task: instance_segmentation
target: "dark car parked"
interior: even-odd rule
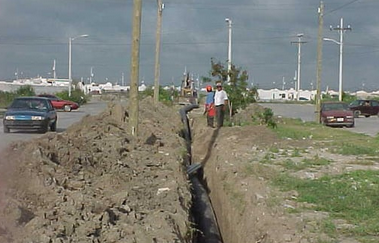
[[[18,98],[15,98],[11,105],[7,109],[4,115],[3,120],[3,125],[4,133],[9,133],[11,129],[22,130],[28,129],[37,130],[44,133],[50,128],[51,131],[56,131],[57,123],[57,114],[51,103],[50,99],[39,97],[22,97]]]
[[[344,102],[323,102],[321,105],[321,113],[320,115],[321,123],[328,126],[343,127],[343,126],[350,127],[354,127],[354,115],[352,110],[350,110],[348,104]]]
[[[349,105],[350,109],[354,112],[354,117],[358,117],[361,115],[366,117],[370,117],[372,115],[379,115],[379,101],[375,100],[366,100],[360,99],[362,100],[356,100],[350,103]]]

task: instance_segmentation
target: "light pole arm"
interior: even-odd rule
[[[333,39],[329,38],[323,38],[324,41],[328,41],[333,42],[339,45],[341,45],[341,42],[339,42]]]

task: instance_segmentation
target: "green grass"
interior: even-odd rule
[[[286,175],[279,175],[273,178],[274,185],[286,191],[295,190],[299,193],[298,201],[302,202],[306,202],[312,205],[312,210],[329,212],[331,218],[342,219],[355,226],[347,232],[339,232],[351,235],[364,237],[366,236],[379,235],[379,171],[355,171],[350,173],[334,176],[325,176],[319,179],[313,180],[304,180]]]
[[[298,171],[310,168],[313,168],[328,165],[332,163],[333,162],[329,160],[324,158],[320,158],[317,156],[313,157],[315,158],[310,159],[306,158],[300,161],[295,161],[292,159],[286,159],[282,164],[285,169],[294,171]]]
[[[306,139],[306,140],[315,141],[319,146],[329,148],[329,151],[333,153],[345,155],[360,155],[375,156],[379,157],[379,136],[375,137],[371,137],[367,135],[350,132],[349,129],[334,128],[323,126],[314,122],[303,122],[296,119],[288,119],[284,118],[276,129],[271,129],[277,134],[279,138],[286,139],[296,140],[300,141]]]

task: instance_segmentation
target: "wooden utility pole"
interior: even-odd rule
[[[323,1],[320,1],[320,6],[318,10],[319,18],[318,36],[317,53],[317,65],[316,80],[317,84],[316,103],[316,122],[320,123],[321,121],[320,117],[321,105],[321,81],[322,61],[322,52],[323,32],[323,20],[324,6]]]
[[[142,0],[134,0],[133,18],[132,41],[131,69],[130,90],[129,107],[130,111],[129,112],[129,130],[133,136],[138,136],[138,120],[139,106],[138,95],[139,73],[139,56],[140,42],[141,24],[142,4]]]
[[[159,88],[160,68],[160,45],[161,33],[162,13],[164,6],[162,3],[162,0],[157,0],[158,7],[157,16],[157,22],[156,37],[156,41],[155,60],[155,72],[154,91],[154,103],[158,105],[159,99]]]

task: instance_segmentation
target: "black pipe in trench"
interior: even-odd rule
[[[203,169],[197,164],[192,164],[191,159],[192,156],[191,147],[192,138],[187,113],[194,109],[200,107],[197,105],[188,105],[181,109],[180,110],[181,119],[184,125],[184,129],[183,134],[186,141],[187,153],[187,172],[190,178],[192,186],[192,190],[193,202],[192,211],[195,221],[197,228],[200,232],[194,240],[194,242],[199,243],[223,243],[222,239],[212,205],[206,190],[201,182],[202,177],[197,175],[203,173],[193,173]]]

